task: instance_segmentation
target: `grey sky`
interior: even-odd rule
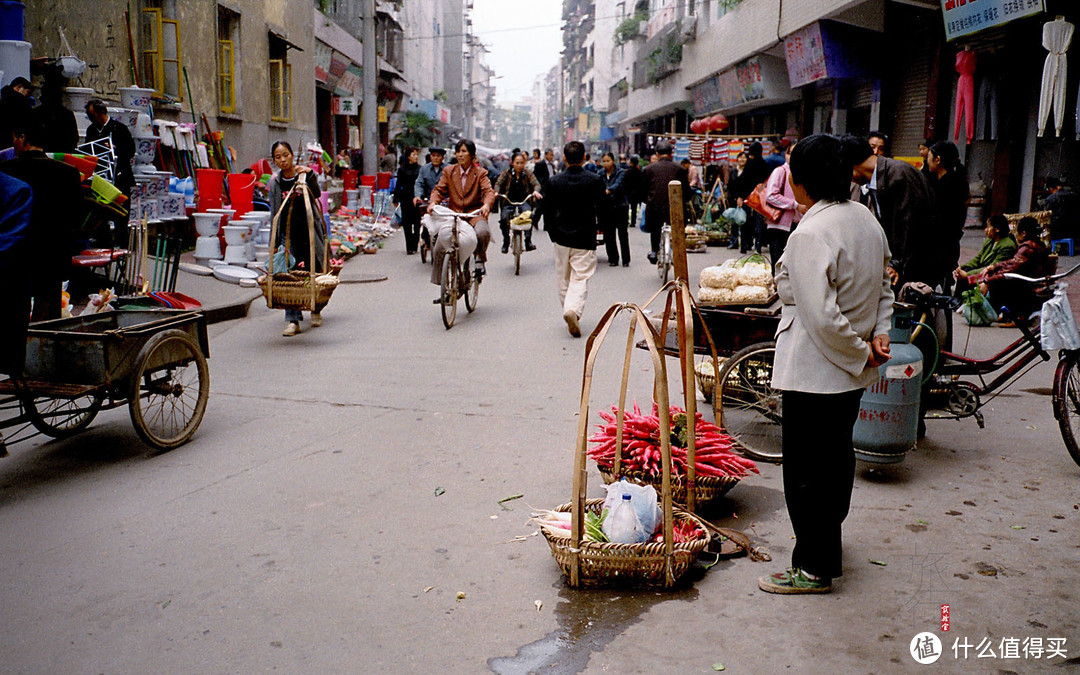
[[[545,73],[557,64],[561,47],[561,0],[475,0],[471,14],[475,34],[488,48],[487,62],[501,78],[495,81],[497,104],[516,101],[531,95],[533,82],[536,76]]]

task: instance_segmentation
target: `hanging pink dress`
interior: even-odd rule
[[[954,143],[959,140],[961,118],[964,117],[965,123],[966,140],[969,145],[974,137],[975,120],[974,109],[975,98],[973,77],[976,67],[976,54],[971,51],[964,50],[957,53],[955,63],[955,69],[959,76],[957,87],[954,133]]]

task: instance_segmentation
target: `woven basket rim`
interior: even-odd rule
[[[664,542],[644,542],[629,544],[587,541],[582,539],[580,549],[599,552],[614,553],[626,552],[629,557],[638,557],[642,555],[663,555]],[[711,538],[708,529],[698,516],[673,505],[672,519],[684,519],[693,521],[706,536],[691,542],[673,542],[673,553],[698,553],[706,547]],[[560,537],[550,533],[546,528],[540,527],[541,531],[551,544],[569,547],[571,543],[571,537]],[[586,510],[596,510],[606,501],[602,498],[586,500]],[[573,504],[565,503],[550,509],[555,512],[570,512]]]
[[[699,474],[695,476],[696,487],[714,487],[730,485],[734,485],[741,481],[740,478],[729,476],[711,476]],[[660,476],[652,477],[641,471],[621,471],[620,475],[650,484],[661,481]],[[672,476],[672,487],[685,487],[685,475]],[[597,464],[598,470],[603,474],[614,475],[613,467],[605,467]]]

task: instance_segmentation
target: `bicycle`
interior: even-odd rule
[[[934,309],[956,308],[958,301],[950,296],[929,294],[924,296],[905,296],[905,300],[913,300],[921,317],[914,324],[911,341],[922,350],[931,364],[923,381],[923,393],[926,397],[927,419],[958,419],[974,417],[980,429],[986,427],[981,408],[1042,361],[1049,362],[1052,356],[1041,345],[1041,323],[1037,313],[1027,316],[1011,312],[1005,307],[1003,313],[1021,333],[1020,337],[989,358],[976,359],[941,349],[937,337],[928,321]],[[1052,408],[1066,447],[1074,462],[1080,464],[1080,350],[1061,349],[1052,384]],[[1007,278],[1024,282],[1032,286],[1037,298],[1044,301],[1050,297],[1057,281],[1069,276],[1080,268],[1080,263],[1066,272],[1038,278],[1033,278],[1013,273],[1005,273]],[[925,329],[931,339],[919,339]]]
[[[453,218],[450,246],[445,250],[440,286],[440,308],[442,320],[447,331],[453,326],[456,316],[458,298],[464,296],[467,312],[472,313],[477,307],[478,294],[481,277],[476,274],[471,252],[461,260],[458,236],[460,222],[469,220],[480,215],[479,210],[466,213],[459,213],[440,205],[432,207],[433,214],[441,218]]]
[[[511,231],[511,247],[514,257],[514,274],[519,276],[521,255],[525,248],[524,233],[532,229],[531,211],[520,208],[533,199],[532,195],[527,196],[523,201],[513,202],[505,194],[499,194],[500,198],[506,201],[507,205],[513,207],[515,214],[507,223]]]
[[[422,200],[417,204],[417,208],[424,214],[421,221],[420,240],[418,248],[420,257],[422,264],[426,264],[432,252],[433,243],[424,219],[430,219],[431,216],[426,213],[428,206],[428,201]]]
[[[656,262],[657,272],[662,284],[667,283],[668,279],[673,263],[673,257],[671,241],[671,226],[666,224],[661,227],[661,239]]]

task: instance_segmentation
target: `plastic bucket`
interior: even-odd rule
[[[214,169],[201,169],[196,169],[196,178],[198,197],[197,210],[203,212],[213,208],[220,208],[222,204],[223,183],[226,171]]]
[[[390,182],[393,174],[390,172],[378,172],[376,190],[386,190],[390,189]]]
[[[24,40],[24,6],[22,2],[4,0],[0,2],[0,40],[11,40],[20,41]]]
[[[230,205],[235,211],[234,217],[238,218],[253,209],[253,191],[256,180],[253,174],[242,174],[229,174],[227,178],[229,187]]]
[[[144,113],[149,113],[151,102],[151,97],[156,91],[152,89],[137,87],[119,87],[121,98],[121,105],[126,108],[135,109]]]
[[[377,177],[374,175],[360,175],[360,185],[364,186],[368,186],[374,188],[376,184]]]
[[[349,169],[342,170],[342,177],[344,185],[343,188],[346,190],[355,190],[357,187],[359,174],[357,170]]]

